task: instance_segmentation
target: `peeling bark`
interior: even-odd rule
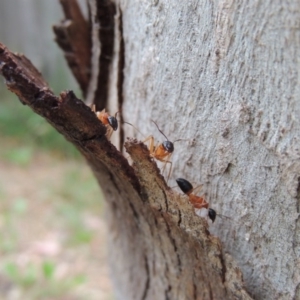
[[[87,20],[85,20],[78,4],[76,0],[60,0],[66,18],[58,25],[53,26],[53,29],[56,36],[56,42],[64,52],[68,64],[82,91],[84,96],[86,96],[90,80],[91,48],[90,26]]]
[[[227,252],[233,256],[242,270],[247,289],[254,299],[294,299],[300,280],[299,197],[300,149],[300,83],[299,76],[300,38],[299,31],[300,9],[298,1],[258,1],[247,2],[226,0],[218,1],[148,1],[140,5],[133,0],[119,0],[123,18],[123,33],[125,44],[125,70],[123,112],[124,119],[129,120],[146,136],[151,134],[161,142],[161,136],[149,120],[154,119],[170,140],[183,139],[194,140],[193,144],[178,141],[172,156],[173,172],[170,181],[171,186],[177,177],[182,177],[196,184],[203,184],[203,194],[211,207],[232,220],[218,218],[210,230],[221,239]],[[143,138],[132,129],[126,127],[126,134]]]
[[[91,62],[92,68],[91,72],[92,74],[87,96],[86,101],[87,105],[95,104],[97,111],[107,107],[109,88],[109,77],[113,57],[115,24],[114,19],[116,12],[115,3],[107,0],[98,1],[94,0],[88,0],[91,16],[91,25],[92,53]]]

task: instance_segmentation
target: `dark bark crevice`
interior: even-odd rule
[[[109,82],[109,75],[112,61],[113,57],[114,43],[114,32],[116,8],[115,4],[109,0],[102,0],[97,2],[96,6],[97,12],[97,26],[99,26],[98,37],[100,44],[101,49],[100,53],[99,62],[99,70],[97,88],[95,92],[94,98],[94,102],[97,110],[101,110],[107,107],[108,96]]]
[[[150,284],[150,280],[151,276],[150,278],[149,265],[148,258],[145,254],[144,258],[145,262],[146,278],[145,286],[143,294],[141,298],[141,300],[146,300],[149,289]]]
[[[118,27],[118,40],[119,44],[118,61],[117,87],[118,103],[118,107],[120,122],[122,125],[124,122],[124,120],[122,112],[124,99],[122,98],[124,97],[123,92],[124,78],[125,56],[125,45],[123,35],[123,24],[122,11],[119,5],[118,8],[118,23],[117,21]],[[125,135],[123,126],[120,126],[120,146],[119,148],[122,153],[123,151],[124,137]]]

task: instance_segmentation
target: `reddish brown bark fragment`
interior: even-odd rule
[[[56,41],[64,52],[67,62],[83,92],[84,96],[86,96],[90,78],[91,50],[90,25],[84,17],[76,0],[60,0],[66,18],[58,25],[53,26],[53,29],[56,36]]]

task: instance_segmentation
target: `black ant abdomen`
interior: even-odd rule
[[[182,191],[183,193],[188,194],[191,192],[192,192],[193,188],[192,184],[186,180],[182,178],[177,178],[176,181],[179,187]]]

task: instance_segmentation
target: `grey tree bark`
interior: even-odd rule
[[[118,151],[104,137],[105,130],[88,108],[82,105],[72,93],[63,93],[56,98],[28,61],[18,64],[23,58],[13,56],[4,46],[0,48],[0,67],[7,84],[24,102],[45,118],[79,148],[91,166],[107,198],[111,266],[118,299],[250,299],[249,293],[253,299],[300,299],[299,253],[300,247],[299,227],[300,191],[299,115],[300,111],[298,74],[300,41],[299,26],[300,8],[296,0],[284,4],[280,0],[260,2],[217,1],[213,2],[151,0],[147,1],[121,0],[115,2],[90,0],[91,66],[82,66],[90,76],[88,86],[83,87],[89,104],[94,103],[100,108],[108,107],[111,112],[120,111],[121,119],[134,124],[146,136],[152,134],[161,143],[164,139],[149,119],[155,120],[170,140],[187,139],[176,143],[173,157],[173,173],[168,185],[173,186],[175,178],[182,177],[196,184],[203,183],[203,192],[210,205],[220,214],[228,216],[231,220],[217,216],[216,222],[208,227],[204,219],[196,216],[186,197],[168,187],[151,159],[145,146],[135,141],[125,142],[125,147],[133,162],[132,168]],[[123,123],[122,128],[112,141],[122,150],[126,135],[145,139],[131,127]],[[76,21],[70,15],[71,22],[64,22],[55,29],[66,44]],[[68,47],[68,57],[76,61],[76,46]],[[61,0],[66,6],[75,1]]]
[[[298,1],[184,1],[120,1],[125,45],[125,64],[124,97],[122,111],[125,120],[132,122],[146,135],[153,134],[161,141],[162,137],[149,120],[154,119],[170,139],[187,138],[195,141],[192,145],[181,141],[176,144],[173,158],[173,173],[170,185],[174,185],[174,178],[182,177],[194,182],[203,183],[205,194],[211,205],[221,214],[231,217],[232,221],[219,218],[209,229],[221,239],[226,251],[234,257],[243,272],[247,291],[256,299],[300,299],[300,222],[299,218],[300,194],[300,86],[299,78],[300,36],[299,26],[300,8]],[[134,131],[126,127],[127,132]]]

